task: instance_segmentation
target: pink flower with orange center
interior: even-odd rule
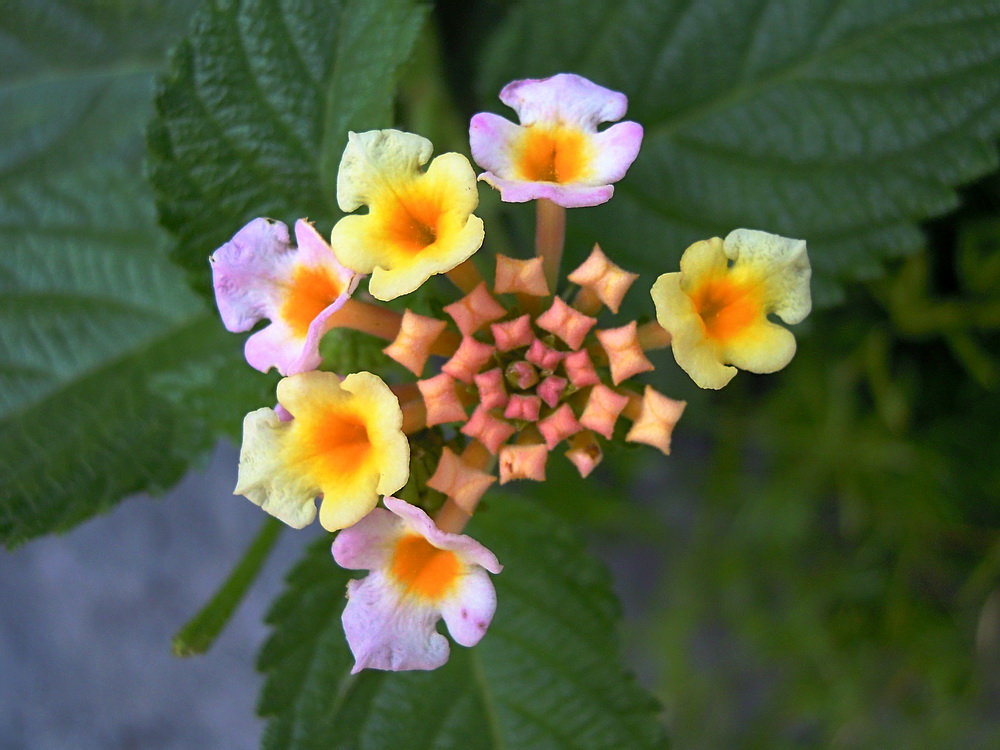
[[[628,107],[625,95],[600,86],[578,75],[559,74],[549,78],[520,80],[508,84],[500,93],[500,100],[517,112],[521,125],[516,125],[497,115],[482,112],[473,117],[470,126],[470,141],[474,160],[487,171],[480,175],[481,179],[500,191],[502,200],[513,203],[546,198],[563,207],[593,206],[609,201],[614,191],[612,184],[622,178],[638,153],[643,134],[642,126],[632,121],[619,123],[601,131],[597,130],[598,124],[620,120]]]
[[[496,594],[488,573],[499,574],[503,568],[493,553],[468,536],[442,532],[423,510],[394,497],[386,497],[384,509],[375,509],[358,523],[338,534],[331,548],[335,561],[344,568],[371,571],[365,578],[348,583],[348,602],[341,617],[349,645],[355,658],[354,674],[366,668],[385,670],[433,670],[446,662],[450,651],[447,638],[436,631],[436,623],[443,618],[452,638],[461,646],[472,647],[485,635],[496,608]]]
[[[335,325],[334,313],[341,309],[356,288],[360,277],[339,262],[335,253],[306,220],[299,220],[294,227],[298,248],[291,246],[287,225],[259,217],[250,222],[211,256],[216,301],[225,327],[232,332],[248,331],[262,318],[271,319],[271,324],[250,336],[246,342],[245,354],[250,366],[265,372],[274,366],[283,376],[316,369],[321,361],[318,349],[321,337]]]

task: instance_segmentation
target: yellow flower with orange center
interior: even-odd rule
[[[289,525],[301,529],[316,517],[315,498],[321,497],[320,524],[330,532],[347,527],[365,516],[377,504],[379,495],[391,494],[402,487],[408,479],[409,444],[401,429],[402,415],[397,399],[381,379],[369,372],[353,373],[342,380],[333,373],[314,371],[282,379],[277,388],[278,403],[293,418],[287,419],[271,408],[261,408],[246,416],[236,491]]]
[[[805,242],[755,230],[736,229],[724,239],[714,238],[694,243],[685,252],[680,261],[681,272],[661,275],[651,289],[659,324],[672,335],[671,345],[676,361],[700,387],[714,389],[724,387],[736,373],[736,368],[758,373],[776,372],[788,364],[796,350],[795,337],[787,329],[770,321],[767,316],[773,313],[789,324],[801,322],[811,310],[810,279],[811,272]]]
[[[499,573],[503,568],[491,551],[468,536],[441,531],[424,511],[397,498],[386,497],[385,509],[379,508],[337,536],[331,548],[336,562],[344,568],[370,570],[368,577],[348,582],[348,602],[342,616],[346,637],[356,661],[353,672],[366,668],[387,670],[434,669],[447,662],[450,650],[447,639],[435,629],[437,621],[443,618],[453,639],[462,646],[473,646],[484,636],[496,608],[496,595],[488,573]]]
[[[477,251],[482,244],[484,233],[482,220],[472,214],[479,204],[474,170],[466,158],[458,153],[443,154],[434,159],[424,172],[420,168],[429,161],[433,150],[431,142],[420,136],[395,130],[379,130],[350,134],[338,174],[338,201],[342,210],[349,213],[367,204],[368,213],[343,217],[333,229],[332,239],[345,266],[360,273],[372,273],[369,290],[374,297],[386,301],[415,290],[432,275],[450,271]]]

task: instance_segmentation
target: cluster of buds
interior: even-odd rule
[[[303,528],[317,517],[328,531],[339,531],[331,549],[338,565],[370,573],[349,585],[343,621],[356,669],[435,669],[448,659],[449,641],[435,628],[442,617],[453,640],[467,647],[480,641],[497,606],[490,575],[503,569],[491,551],[461,532],[491,485],[520,479],[544,481],[549,454],[559,448],[585,478],[597,465],[620,420],[625,420],[624,440],[670,452],[671,434],[686,404],[630,381],[653,367],[645,352],[670,345],[678,364],[703,388],[721,388],[740,369],[770,373],[786,365],[796,350],[793,334],[767,318],[772,312],[792,324],[810,312],[809,267],[804,242],[746,229],[694,244],[682,255],[680,272],[663,274],[652,287],[656,322],[599,325],[605,307],[615,316],[637,276],[618,267],[597,246],[559,289],[559,268],[564,245],[565,209],[604,204],[639,152],[643,128],[625,121],[626,97],[575,75],[561,74],[547,79],[512,82],[499,97],[519,114],[519,125],[488,112],[476,115],[470,125],[471,153],[484,172],[478,176],[509,202],[537,201],[536,252],[527,260],[497,255],[491,287],[471,260],[484,240],[475,170],[466,157],[451,152],[432,159],[433,144],[418,135],[392,130],[351,133],[338,173],[337,202],[347,215],[336,224],[328,244],[305,219],[295,223],[295,245],[283,223],[256,218],[211,256],[218,308],[229,331],[247,331],[264,318],[271,322],[246,340],[246,359],[255,369],[280,371],[276,407],[259,409],[245,416],[237,492],[292,527]],[[389,342],[383,352],[415,375],[415,381],[389,384],[369,371],[342,375],[321,370],[320,338],[335,327],[356,329]],[[432,519],[424,509],[393,496],[408,484],[411,444],[433,431],[444,448],[426,485],[447,498]],[[392,310],[376,303],[409,294],[437,273],[446,275],[463,296],[444,308],[446,319]],[[367,293],[354,294],[362,277],[370,274]]]

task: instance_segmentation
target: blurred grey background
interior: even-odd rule
[[[239,456],[235,446],[220,443],[204,468],[193,472],[163,498],[139,496],[125,500],[107,516],[99,516],[63,536],[37,539],[11,552],[0,550],[0,746],[1,750],[130,749],[257,748],[263,723],[254,713],[261,678],[254,667],[257,650],[268,634],[262,618],[301,550],[321,530],[282,534],[267,566],[209,654],[182,659],[171,655],[171,637],[214,593],[260,528],[264,514],[245,499],[232,495]]]

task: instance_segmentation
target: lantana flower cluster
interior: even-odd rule
[[[656,321],[614,320],[637,276],[620,267],[598,247],[559,283],[567,209],[606,203],[640,151],[642,126],[625,120],[627,97],[572,74],[538,80],[515,81],[501,90],[500,99],[518,114],[519,124],[487,112],[470,121],[470,151],[482,174],[457,152],[432,157],[433,145],[421,136],[390,129],[351,134],[338,171],[337,201],[347,215],[334,226],[329,244],[306,219],[296,222],[293,243],[286,225],[263,217],[252,221],[211,256],[217,304],[226,328],[238,333],[270,321],[246,339],[246,361],[263,372],[275,367],[281,375],[274,405],[246,415],[236,492],[295,529],[318,521],[335,536],[332,557],[344,568],[370,571],[350,584],[342,620],[356,669],[434,669],[448,660],[449,640],[436,629],[442,618],[456,643],[472,647],[485,635],[498,603],[490,576],[503,571],[494,553],[462,532],[489,487],[517,480],[544,481],[551,453],[562,452],[584,478],[601,462],[605,443],[620,436],[670,454],[671,436],[686,404],[632,381],[655,367],[645,352],[670,345],[677,363],[703,388],[721,388],[741,369],[764,374],[783,368],[795,353],[795,338],[769,315],[797,324],[811,311],[806,243],[747,228],[695,243],[684,252],[679,272],[665,273],[651,286]],[[537,202],[535,253],[526,259],[496,255],[488,282],[472,259],[484,241],[484,223],[476,216],[479,180],[496,189],[504,202]],[[388,384],[374,372],[334,373],[322,370],[319,342],[333,328],[351,328],[385,340],[384,354],[413,374],[413,381]],[[394,496],[410,481],[410,445],[434,432],[443,447],[427,486],[447,498],[435,515]],[[436,317],[379,305],[409,294],[440,273],[458,288],[457,298]],[[357,289],[368,276],[367,293]]]

